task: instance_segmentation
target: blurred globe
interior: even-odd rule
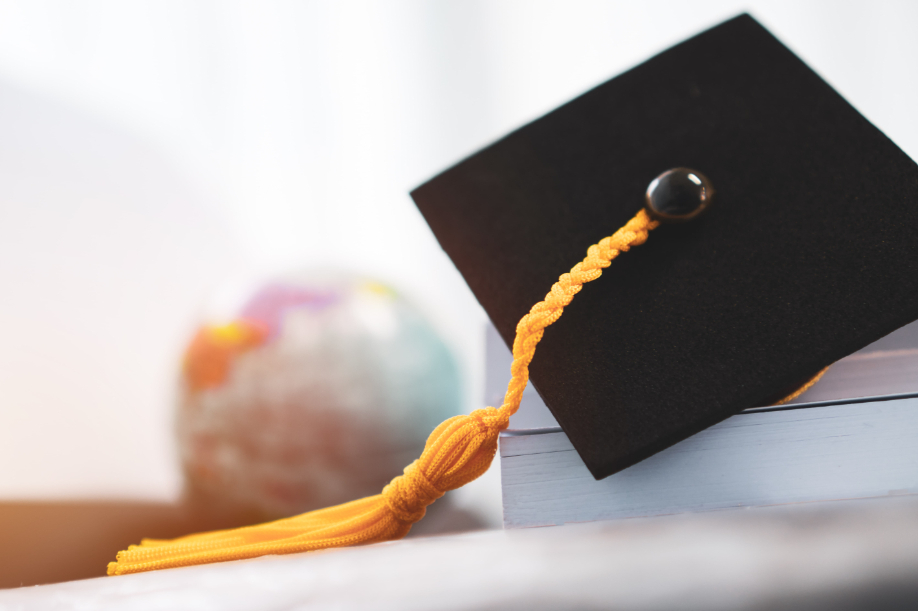
[[[229,324],[202,326],[185,353],[177,425],[181,457],[191,498],[228,511],[244,511],[262,518],[279,517],[375,494],[419,454],[429,433],[443,420],[460,412],[460,383],[456,365],[446,346],[419,312],[389,287],[367,280],[320,281],[315,279],[274,282],[256,291]]]

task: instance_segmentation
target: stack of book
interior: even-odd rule
[[[500,439],[501,470],[505,527],[512,528],[552,525],[577,522],[800,503],[838,501],[918,494],[918,347],[918,323],[913,323],[835,364],[816,385],[786,406],[750,408],[603,480],[595,480],[531,384],[527,389],[520,409]],[[488,404],[500,405],[512,356],[493,326],[487,329],[487,365],[486,388]]]

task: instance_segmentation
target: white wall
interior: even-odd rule
[[[35,2],[0,1],[0,329],[7,329],[0,356],[0,498],[105,497],[174,498],[181,486],[170,440],[171,389],[181,344],[203,311],[221,308],[217,288],[259,274],[308,266],[346,267],[374,274],[402,288],[434,317],[463,363],[469,408],[477,406],[482,387],[483,313],[407,198],[409,189],[495,138],[679,40],[748,9],[911,155],[918,158],[918,2],[677,2],[508,2]],[[494,476],[463,494],[497,511]]]

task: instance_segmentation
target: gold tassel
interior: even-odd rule
[[[403,475],[396,477],[379,495],[255,526],[191,535],[173,540],[146,540],[117,554],[117,560],[108,565],[109,576],[167,568],[378,542],[401,538],[409,532],[411,525],[423,517],[427,506],[448,491],[462,486],[486,472],[496,452],[499,433],[508,426],[510,417],[517,411],[529,377],[528,368],[545,328],[557,320],[583,284],[599,278],[603,269],[619,254],[645,242],[649,232],[659,224],[643,210],[613,235],[590,247],[586,258],[560,277],[543,301],[536,304],[519,322],[513,347],[512,376],[501,408],[490,407],[446,420],[432,432],[420,458],[406,468]]]

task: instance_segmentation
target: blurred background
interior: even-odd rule
[[[179,502],[184,488],[175,424],[184,351],[204,321],[229,322],[264,280],[304,270],[335,270],[378,280],[423,316],[453,356],[458,381],[455,409],[467,412],[483,404],[485,315],[407,196],[412,188],[488,143],[686,37],[748,10],[911,156],[918,159],[918,3],[902,1],[605,1],[168,2],[24,1],[0,1],[0,509],[0,587],[101,574],[103,565],[66,563],[49,570],[49,555],[75,529],[92,538],[91,522],[131,507],[139,524],[165,519],[160,531],[174,537],[193,523],[160,510]],[[452,494],[452,503],[478,527],[500,527],[500,490],[496,464],[484,478]],[[53,534],[56,544],[38,541],[36,533]],[[119,535],[132,542],[136,524]]]

